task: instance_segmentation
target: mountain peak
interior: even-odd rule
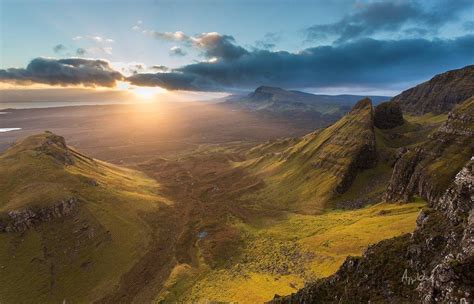
[[[268,86],[262,85],[255,89],[254,93],[274,93],[285,92],[287,91],[279,87]]]
[[[36,156],[45,155],[64,165],[72,165],[74,162],[73,158],[66,144],[64,137],[60,136],[46,130],[44,133],[33,135],[26,138],[15,144],[5,152],[6,157],[14,158],[19,156],[19,154],[28,153]]]
[[[372,102],[370,98],[366,97],[357,102],[352,109],[351,112],[357,111],[362,109],[371,108],[372,108]]]

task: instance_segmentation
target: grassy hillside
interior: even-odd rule
[[[374,127],[372,106],[369,100],[363,100],[349,113],[335,124],[302,137],[274,141],[248,149],[248,143],[235,143],[229,146],[213,145],[170,159],[158,158],[138,166],[144,173],[111,165],[88,157],[65,145],[64,139],[51,133],[32,136],[13,146],[0,157],[0,232],[0,243],[0,281],[6,288],[0,290],[0,298],[10,302],[88,302],[96,300],[102,303],[166,301],[235,301],[253,303],[271,299],[275,293],[286,294],[301,288],[304,283],[333,274],[348,255],[360,255],[369,244],[413,231],[416,216],[425,202],[419,200],[405,205],[379,203],[389,181],[393,163],[400,148],[425,141],[446,117],[409,118],[402,126],[382,131]],[[64,214],[61,203],[75,201],[72,212]],[[28,213],[34,214],[26,225],[12,225]],[[11,218],[11,210],[22,216]]]
[[[32,227],[21,232],[0,232],[0,299],[6,303],[58,303],[64,300],[68,302],[88,302],[101,297],[115,288],[120,278],[143,255],[151,240],[150,226],[144,216],[155,212],[170,203],[158,195],[159,185],[139,172],[110,165],[87,157],[65,146],[64,139],[49,132],[30,137],[8,149],[0,158],[0,218],[5,222],[11,221],[7,212],[28,210],[37,214],[54,207],[63,200],[73,198],[77,200],[77,207],[70,215],[51,218],[37,218]]]
[[[348,255],[360,255],[368,245],[384,239],[411,232],[415,226],[415,220],[420,210],[424,205],[423,200],[408,204],[401,205],[393,204],[379,204],[355,211],[328,211],[320,215],[289,214],[284,218],[278,220],[267,218],[258,223],[248,224],[239,221],[233,224],[243,236],[244,242],[242,252],[234,262],[224,267],[213,268],[203,265],[198,269],[183,264],[176,267],[173,275],[168,281],[168,291],[160,295],[159,300],[192,302],[201,301],[236,301],[240,303],[259,303],[270,299],[276,294],[288,294],[302,287],[307,282],[333,274]]]
[[[258,195],[265,198],[273,208],[300,210],[307,212],[317,212],[325,207],[327,202],[336,194],[343,193],[349,188],[358,172],[376,166],[375,136],[373,124],[373,115],[371,101],[367,99],[359,102],[351,112],[329,127],[318,130],[301,138],[279,141],[259,146],[251,150],[249,154],[250,158],[246,165],[248,169],[263,177],[266,187]]]

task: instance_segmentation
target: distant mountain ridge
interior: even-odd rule
[[[352,106],[358,101],[365,97],[370,98],[375,105],[391,98],[387,96],[368,96],[344,94],[338,95],[315,94],[294,90],[286,90],[280,87],[264,86],[260,86],[246,96],[230,100],[235,103],[272,103],[282,103],[303,104],[315,106],[329,106],[340,105]]]
[[[314,94],[293,90],[287,90],[278,87],[264,86],[260,86],[254,91],[244,96],[240,95],[234,95],[227,98],[223,104],[228,106],[269,115],[288,120],[309,130],[330,125],[349,112],[354,104],[365,97],[370,98],[374,104],[377,104],[390,99],[390,97],[382,96],[335,95],[324,95]]]
[[[463,68],[449,71],[437,75],[428,81],[411,88],[392,98],[391,100],[399,103],[404,112],[421,115],[431,112],[437,114],[446,113],[453,109],[456,105],[466,100],[470,97],[474,95],[474,65],[470,65]]]

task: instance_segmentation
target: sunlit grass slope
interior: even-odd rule
[[[408,204],[379,204],[353,211],[328,211],[320,215],[289,214],[286,219],[272,220],[266,219],[260,223],[251,225],[238,222],[234,225],[246,236],[243,252],[231,266],[214,269],[203,267],[198,270],[182,265],[176,269],[168,284],[169,291],[161,299],[172,301],[179,300],[187,302],[203,301],[235,301],[239,303],[260,303],[272,298],[276,294],[288,294],[300,288],[307,282],[330,275],[335,272],[348,255],[361,255],[366,247],[379,241],[413,231],[416,218],[421,208],[426,204],[422,201],[418,200]]]
[[[324,129],[318,130],[301,138],[283,140],[262,145],[251,150],[249,154],[251,159],[246,164],[248,169],[261,175],[267,186],[258,194],[271,203],[272,208],[277,208],[304,211],[312,214],[325,207],[327,202],[336,194],[345,192],[352,182],[359,170],[366,169],[374,166],[376,162],[375,149],[375,139],[372,108],[370,100],[366,99],[360,101],[349,113],[334,124]]]
[[[7,211],[39,210],[53,207],[61,201],[72,198],[77,200],[77,210],[71,215],[38,222],[32,227],[22,232],[0,232],[0,301],[7,303],[60,303],[64,300],[68,303],[90,302],[101,297],[115,287],[121,277],[146,250],[149,241],[150,229],[142,215],[155,211],[168,202],[158,195],[159,185],[139,172],[118,167],[89,158],[66,146],[63,139],[49,132],[29,137],[8,149],[0,158],[0,216],[4,221],[8,221]]]

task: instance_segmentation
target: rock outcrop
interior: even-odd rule
[[[43,153],[53,158],[57,162],[64,165],[70,165],[74,164],[74,160],[66,144],[64,137],[56,135],[50,132],[46,132],[46,139],[38,146],[34,150],[39,153]]]
[[[458,104],[474,95],[474,64],[460,69],[450,71],[437,75],[430,80],[415,87],[409,89],[394,97],[391,101],[399,103],[404,112],[416,114],[423,114],[431,112],[437,114],[446,113],[453,109]]]
[[[30,208],[22,210],[15,210],[9,211],[5,217],[0,219],[0,232],[23,232],[31,228],[40,223],[50,221],[56,218],[66,217],[74,214],[77,210],[78,201],[74,198],[70,198],[48,207],[44,207]]]
[[[377,157],[374,127],[374,117],[371,100],[368,97],[359,101],[353,108],[349,115],[359,115],[358,111],[366,111],[370,108],[370,112],[366,127],[368,131],[365,137],[358,147],[357,151],[355,151],[353,159],[349,164],[347,170],[341,173],[340,180],[335,190],[337,193],[341,194],[347,191],[353,182],[359,172],[376,166],[377,162]]]
[[[296,293],[285,297],[276,296],[271,302],[278,303],[418,303],[432,304],[437,303],[472,303],[474,298],[474,159],[473,157],[457,175],[453,183],[438,200],[429,202],[433,208],[422,210],[417,220],[417,227],[414,233],[383,241],[368,248],[362,257],[348,257],[336,274],[308,285]]]
[[[418,195],[429,201],[435,201],[440,197],[455,175],[474,152],[474,98],[471,98],[458,106],[449,114],[446,122],[434,133],[430,137],[429,142],[417,147],[406,150],[399,157],[395,164],[392,176],[386,193],[384,199],[387,201],[409,201],[413,195]]]
[[[364,120],[366,133],[365,134],[357,146],[357,150],[353,151],[353,155],[345,171],[341,171],[338,184],[335,189],[335,192],[340,194],[346,192],[349,188],[359,172],[374,167],[377,163],[377,154],[375,146],[374,117],[372,105],[372,101],[368,98],[365,98],[356,103],[356,104],[348,115],[355,117],[367,115],[368,117]]]
[[[382,129],[390,129],[398,126],[403,125],[404,121],[402,111],[399,104],[395,102],[384,102],[375,107],[374,114],[374,123],[377,128]]]
[[[388,201],[406,201],[416,194],[428,201],[428,206],[419,213],[415,232],[370,245],[362,257],[348,257],[338,271],[330,277],[311,283],[296,293],[285,297],[276,296],[271,303],[423,303],[427,304],[442,303],[473,303],[474,299],[474,156],[474,98],[470,98],[456,107],[449,115],[448,120],[431,135],[428,141],[413,148],[400,150],[385,197]]]

